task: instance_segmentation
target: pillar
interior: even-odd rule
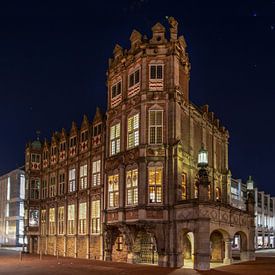
[[[168,265],[168,255],[165,253],[159,253],[158,256],[158,265],[162,267],[167,267]]]
[[[194,233],[194,269],[202,271],[205,270],[210,270],[210,219],[208,218],[198,218],[197,222],[196,223],[196,229]]]
[[[225,264],[231,264],[232,262],[232,250],[231,239],[226,239],[224,240],[225,244],[225,256],[223,262]]]

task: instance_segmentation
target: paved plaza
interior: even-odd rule
[[[254,262],[246,262],[225,266],[215,267],[209,271],[201,272],[185,268],[179,269],[165,268],[149,265],[138,264],[140,265],[121,263],[109,262],[89,260],[66,258],[61,257],[57,258],[52,256],[43,256],[41,261],[38,255],[22,254],[22,262],[20,259],[20,252],[15,250],[0,249],[0,274],[18,274],[22,275],[27,274],[29,275],[34,274],[44,275],[42,274],[68,274],[84,274],[117,275],[115,274],[124,275],[130,274],[133,275],[139,275],[154,274],[159,275],[202,274],[208,275],[213,274],[221,274],[225,275],[234,274],[255,274],[259,275],[270,274],[275,274],[275,250],[270,250],[262,251],[257,253],[257,260]]]

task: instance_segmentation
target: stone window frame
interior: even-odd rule
[[[148,197],[148,204],[151,205],[160,205],[164,203],[164,195],[163,190],[164,192],[164,181],[163,183],[164,176],[163,178],[164,170],[164,166],[162,162],[150,162],[147,167],[147,173]],[[156,175],[157,169],[160,169],[161,171],[161,181],[159,185],[156,181]],[[152,184],[150,184],[150,170],[151,170],[153,169],[155,173],[154,178],[155,176],[154,183]],[[151,203],[151,197],[150,199],[151,194],[154,194],[154,199]],[[158,194],[160,194],[160,200],[158,200]],[[151,191],[150,190],[150,189],[154,191],[153,192]]]
[[[109,141],[110,151],[109,149],[110,156],[113,156],[121,152],[121,121],[119,120],[115,120],[110,124],[109,131]],[[112,130],[114,126],[115,128],[115,135],[112,139]],[[118,137],[116,134],[117,132],[117,128],[119,124],[119,133]],[[112,142],[114,142],[115,146],[115,150],[113,152]]]
[[[87,233],[87,215],[88,205],[87,201],[80,201],[78,205],[78,234],[81,235],[86,235]],[[85,206],[85,212],[83,215],[82,211],[84,210],[84,204]],[[83,209],[80,207],[83,206]]]
[[[125,199],[126,197],[125,206],[128,207],[132,207],[138,205],[139,193],[138,195],[139,177],[139,171],[137,163],[126,167],[125,172]],[[132,179],[134,170],[135,172],[136,170],[137,182],[135,186],[134,187]],[[131,174],[131,184],[132,185],[128,186],[128,175],[129,171]],[[128,199],[129,191],[131,192],[132,202],[133,203],[128,203]],[[133,198],[135,197],[135,191],[136,193],[136,203]]]
[[[99,235],[101,232],[101,199],[99,198],[92,198],[91,201],[91,235]],[[95,211],[94,208],[95,208],[98,207],[99,209],[99,211]],[[97,204],[99,205],[94,205]]]
[[[181,200],[187,200],[187,173],[184,171],[182,171],[181,178]]]
[[[31,178],[29,182],[30,184],[30,196],[29,196],[31,200],[36,200],[40,199],[40,178],[33,177],[35,178]]]
[[[55,235],[56,233],[56,208],[54,207],[50,207],[49,210],[48,214],[49,216],[49,231],[48,229],[49,235]]]
[[[164,79],[164,65],[165,65],[163,61],[151,61],[149,64],[149,80],[152,81],[162,81],[163,83]],[[156,77],[154,78],[151,77],[152,67],[156,67],[156,72],[155,70]],[[158,71],[157,72],[158,68],[159,67],[163,68],[161,69],[161,73],[162,77],[160,78],[157,77]]]
[[[97,158],[97,159],[92,160],[92,187],[99,186],[101,185],[101,158]],[[99,167],[99,172],[97,168]],[[96,169],[93,168],[97,167],[96,168]],[[99,166],[98,164],[99,161]]]
[[[42,236],[46,236],[47,232],[47,210],[45,209],[41,209],[41,215],[40,213],[41,217],[40,215],[41,226],[40,233]]]
[[[58,235],[64,235],[65,231],[65,207],[63,205],[58,207]],[[63,209],[63,211],[59,211],[62,209]]]
[[[65,171],[63,170],[61,171],[59,171],[58,178],[58,195],[61,196],[65,194],[65,186],[66,178]]]
[[[81,163],[79,167],[79,188],[80,190],[84,190],[88,188],[88,163],[86,162],[82,163]]]
[[[114,172],[108,175],[108,185],[107,183],[108,189],[108,208],[110,209],[114,209],[119,207],[119,201],[120,193],[119,195],[120,190],[119,185],[120,178],[119,176],[119,172],[120,171],[116,170]],[[115,185],[110,192],[110,178],[115,178],[113,177],[117,177],[117,184],[115,189]],[[112,199],[112,203],[110,203],[111,201],[111,197]]]
[[[75,166],[71,166],[68,171],[68,193],[72,193],[76,191],[76,168]],[[72,172],[74,169],[74,178],[73,176],[73,172]]]
[[[139,146],[140,142],[140,112],[136,110],[133,110],[127,117],[127,150],[132,149],[138,146]],[[134,128],[134,120],[133,123],[133,129],[130,129],[129,131],[129,121],[132,117],[133,121],[135,116],[138,116],[137,121],[137,128]],[[129,135],[132,134],[134,135],[133,140],[133,144],[131,147],[129,144],[129,139],[130,141]],[[137,144],[135,141],[135,133],[137,133]]]
[[[67,210],[67,234],[70,235],[74,235],[75,233],[75,226],[76,222],[75,224],[76,216],[76,210],[75,203],[70,203],[69,205],[68,203]],[[71,214],[70,209],[73,208],[73,220],[70,216],[70,212]]]
[[[163,144],[164,136],[163,137],[164,131],[164,109],[159,106],[152,106],[148,111],[148,144],[153,145],[161,145]],[[153,125],[151,122],[151,113],[154,112],[161,112],[161,124],[154,123]],[[160,128],[161,128],[161,140],[162,141],[158,142],[157,137],[157,129]],[[151,142],[151,129],[155,129],[154,134],[154,142]],[[155,120],[156,122],[156,117]]]

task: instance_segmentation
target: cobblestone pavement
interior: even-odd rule
[[[209,271],[201,272],[189,269],[180,269],[162,268],[150,265],[138,265],[122,263],[118,263],[90,260],[65,258],[61,257],[57,258],[52,256],[43,256],[41,261],[38,255],[33,255],[23,254],[21,262],[19,255],[20,252],[0,249],[0,274],[18,274],[22,275],[26,274],[30,275],[35,274],[41,275],[48,274],[56,275],[57,274],[65,275],[72,274],[86,274],[93,275],[97,274],[104,275],[128,275],[144,275],[148,274],[153,275],[185,275],[202,274],[206,275],[217,274],[229,275],[254,274],[260,275],[269,274],[275,274],[275,251],[265,251],[257,253],[257,260],[254,262],[248,262],[215,268]]]

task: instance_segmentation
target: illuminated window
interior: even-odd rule
[[[208,185],[208,199],[211,199],[211,187],[212,186]]]
[[[49,193],[49,197],[54,197],[56,194],[56,178],[55,176],[51,176],[50,180]]]
[[[75,230],[75,206],[73,203],[72,205],[68,205],[68,234],[74,234]]]
[[[37,227],[39,224],[39,210],[37,209],[33,209],[33,208],[29,210],[29,226],[32,227]]]
[[[76,170],[77,169],[73,168],[69,170],[69,192],[73,192],[76,191]]]
[[[58,186],[59,186],[58,190],[58,194],[60,195],[64,195],[65,189],[65,173],[61,173],[60,175],[59,173],[59,182]]]
[[[6,203],[6,215],[4,216],[9,217],[10,213],[9,208],[9,203]]]
[[[58,210],[58,234],[60,235],[64,234],[64,207],[62,206],[63,207],[59,207]]]
[[[149,203],[161,203],[162,201],[162,167],[149,167]]]
[[[117,237],[116,242],[116,250],[118,251],[122,251],[123,247],[123,235],[122,237],[121,235]]]
[[[112,85],[111,90],[111,98],[115,98],[117,96],[121,94],[121,81],[117,82],[116,84]]]
[[[87,164],[83,164],[85,165],[81,165],[80,168],[80,189],[86,189],[87,187]]]
[[[136,205],[138,202],[138,170],[136,169],[132,170],[130,170],[126,172],[126,199],[127,197],[126,204],[129,205]]]
[[[194,185],[194,198],[198,198],[198,185],[196,182]]]
[[[30,184],[30,199],[39,199],[40,183],[39,179],[31,179]]]
[[[137,114],[128,118],[128,148],[132,148],[138,145],[139,145],[139,114]]]
[[[24,217],[24,202],[20,202],[19,207],[19,215],[20,217]]]
[[[216,187],[216,201],[221,201],[221,189],[218,187]]]
[[[140,71],[139,69],[129,75],[128,80],[128,87],[130,88],[135,85],[139,84],[140,80]]]
[[[47,198],[47,190],[48,192],[47,180],[45,179],[43,179],[42,182],[41,197],[43,199]]]
[[[119,203],[119,178],[118,174],[107,177],[109,178],[108,179],[108,197],[109,207],[118,207]]]
[[[149,143],[152,144],[162,144],[163,140],[163,111],[161,110],[150,110],[149,113]]]
[[[92,185],[95,186],[99,186],[101,182],[100,183],[101,179],[101,161],[99,160],[95,161],[93,161],[92,166]]]
[[[181,198],[182,200],[186,200],[187,198],[187,185],[186,174],[184,173],[182,173],[182,177],[181,190]]]
[[[100,200],[95,200],[93,201],[92,202],[92,206],[91,204],[92,210],[91,208],[92,214],[92,222],[91,220],[92,226],[92,234],[100,233]]]
[[[114,155],[120,152],[120,123],[117,123],[111,127],[110,136],[110,154],[113,155]]]
[[[49,233],[50,235],[54,235],[55,233],[55,208],[50,208],[49,211]]]
[[[20,197],[21,199],[25,199],[25,175],[21,174],[20,177]]]
[[[46,209],[42,209],[41,212],[41,235],[46,235]]]
[[[79,206],[79,234],[86,234],[86,223],[87,207],[87,203],[80,203]]]
[[[163,65],[150,65],[150,80],[162,80],[163,78]]]

